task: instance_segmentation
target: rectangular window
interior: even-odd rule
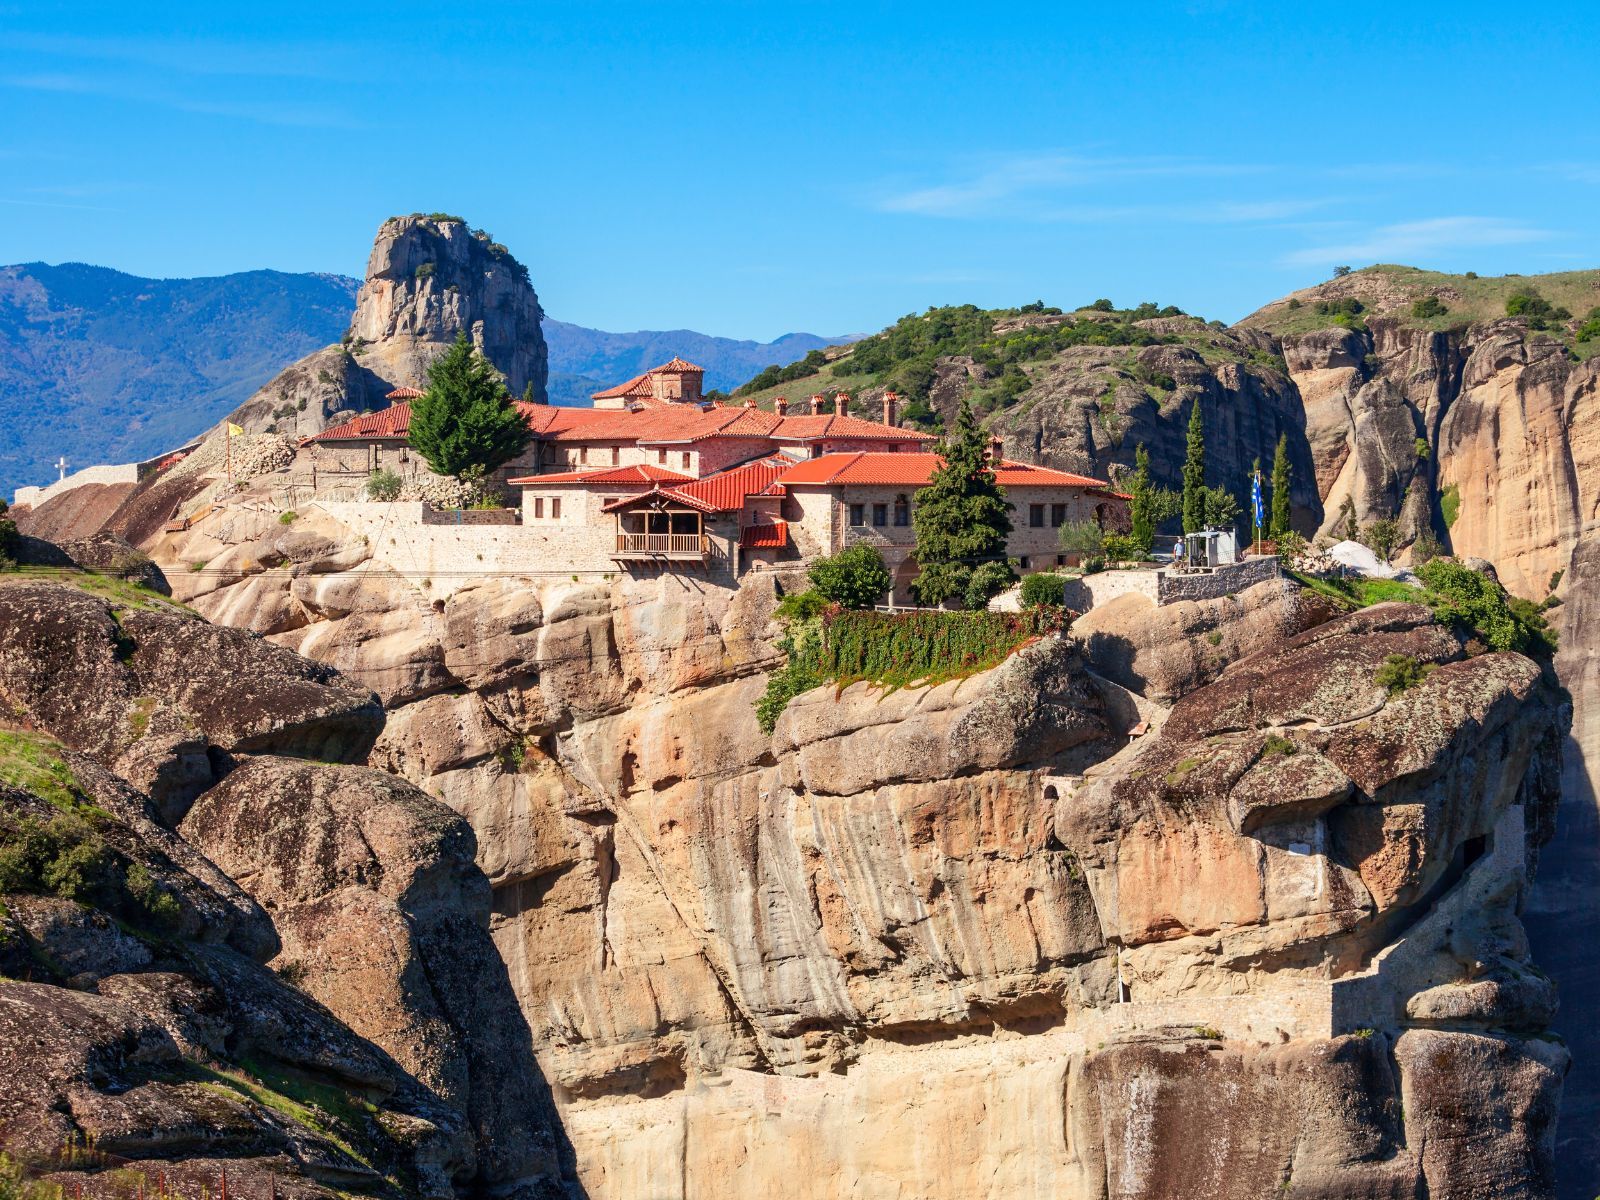
[[[534,499],[532,503],[532,516],[537,519],[542,519],[544,514],[544,499],[541,497]]]
[[[1067,556],[1063,554],[1058,554],[1056,557],[1056,566],[1063,566],[1067,565]]]
[[[665,465],[667,461],[667,456],[668,452],[664,449],[660,449],[658,452],[658,464]]]
[[[1051,523],[1052,527],[1059,528],[1066,523],[1067,505],[1058,503],[1051,506]]]
[[[611,449],[611,457],[610,461],[612,466],[618,465],[619,459],[619,448],[614,445]]]
[[[690,470],[691,467],[692,457],[690,452],[683,452],[682,457],[682,466],[685,471]]]
[[[849,524],[853,527],[861,527],[866,525],[865,512],[865,505],[860,503],[851,503],[849,507]]]
[[[1031,562],[1029,556],[1021,556],[1018,560],[1018,566],[1020,570],[1028,570],[1031,566]]]
[[[1042,504],[1030,504],[1029,521],[1030,526],[1036,528],[1042,528],[1045,524],[1045,506]]]
[[[579,451],[579,462],[585,465],[588,461],[588,447],[581,447]]]
[[[872,524],[876,527],[885,527],[888,523],[888,505],[885,503],[875,503],[872,507]]]
[[[559,520],[561,515],[561,500],[558,498],[552,498],[551,503],[551,520]]]

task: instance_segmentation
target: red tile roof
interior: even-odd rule
[[[509,479],[508,483],[514,485],[534,485],[575,482],[608,484],[617,483],[666,483],[689,482],[695,477],[647,464],[637,464],[596,470],[586,470],[527,476]]]
[[[591,399],[606,399],[628,397],[647,398],[653,395],[651,380],[654,375],[665,372],[704,374],[704,368],[675,356],[670,360],[622,383],[591,394]]]
[[[424,394],[423,390],[414,387],[402,386],[394,389],[386,394],[386,399],[395,400],[405,400],[417,398]]]
[[[776,523],[745,526],[740,530],[740,545],[749,548],[781,548],[787,544],[787,522],[777,522]]]
[[[779,440],[811,441],[830,439],[886,440],[923,443],[933,440],[931,435],[914,430],[847,415],[828,414],[783,417],[773,436]]]
[[[776,482],[795,462],[783,455],[772,455],[755,460],[701,479],[675,486],[658,487],[640,495],[622,498],[605,505],[606,510],[624,507],[643,499],[654,497],[677,502],[706,513],[739,511],[748,497],[755,495],[782,495],[782,489]]]
[[[826,455],[800,463],[784,474],[780,481],[783,486],[806,485],[872,485],[925,486],[943,459],[932,453],[876,453],[858,452]],[[1105,488],[1105,481],[1054,470],[1049,468],[1005,460],[995,472],[998,482],[1007,487],[1023,486]]]
[[[408,435],[411,407],[409,402],[401,402],[377,412],[364,414],[340,425],[328,428],[308,439],[310,441],[389,438],[403,439]]]

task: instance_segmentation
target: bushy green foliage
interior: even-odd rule
[[[1472,630],[1493,650],[1519,652],[1542,658],[1549,658],[1558,646],[1555,631],[1549,629],[1542,612],[1532,602],[1508,596],[1504,588],[1488,577],[1450,560],[1436,559],[1418,567],[1415,572],[1428,588],[1430,605],[1439,619]]]
[[[1285,564],[1293,563],[1306,555],[1308,547],[1305,537],[1291,530],[1276,536],[1275,540],[1277,556]]]
[[[514,404],[494,366],[475,349],[463,331],[448,350],[429,366],[427,391],[411,403],[410,443],[437,474],[460,477],[470,471],[486,474],[518,455],[532,437],[526,421]]]
[[[1102,552],[1107,560],[1115,562],[1137,561],[1143,558],[1146,551],[1131,535],[1115,534],[1105,534],[1102,539]]]
[[[1058,540],[1064,552],[1083,559],[1102,555],[1105,534],[1097,522],[1091,520],[1065,522],[1058,531]]]
[[[1202,488],[1203,513],[1204,527],[1222,530],[1234,528],[1243,510],[1236,496],[1223,486]]]
[[[928,485],[916,492],[913,519],[916,537],[915,559],[922,571],[910,586],[921,604],[936,605],[965,594],[973,571],[985,562],[1007,563],[1007,540],[1012,529],[1009,513],[1012,508],[986,459],[987,441],[973,416],[970,404],[963,398],[952,433],[937,445],[944,461],[934,472]]]
[[[1387,563],[1391,557],[1399,538],[1399,523],[1392,518],[1382,518],[1372,522],[1362,531],[1360,540],[1376,554],[1382,562]]]
[[[1429,295],[1416,300],[1412,306],[1411,313],[1414,318],[1423,319],[1433,318],[1447,314],[1449,309],[1437,296]]]
[[[398,474],[386,468],[381,468],[370,475],[364,488],[370,501],[391,502],[397,500],[401,493],[403,482]]]
[[[1460,496],[1458,484],[1451,484],[1440,495],[1440,510],[1447,529],[1453,527],[1459,514],[1460,504]]]
[[[755,706],[755,714],[761,731],[770,734],[790,700],[795,696],[822,685],[825,680],[820,671],[822,637],[821,616],[791,622],[785,634],[777,643],[777,648],[786,655],[786,664],[770,674],[763,694]]]
[[[1600,341],[1600,305],[1590,309],[1575,335],[1575,342],[1581,342]]]
[[[280,524],[288,526],[298,519],[298,513],[293,510],[285,510],[278,518]]]
[[[892,576],[878,551],[869,545],[850,546],[833,556],[820,559],[811,566],[808,573],[816,593],[822,600],[850,609],[870,608],[880,602],[893,585]]]
[[[1291,756],[1298,752],[1298,744],[1291,739],[1274,733],[1269,733],[1264,740],[1262,750],[1262,757],[1285,756]]]
[[[1001,561],[989,561],[981,564],[972,570],[963,593],[963,601],[966,609],[977,610],[985,608],[992,598],[1008,588],[1016,580],[1016,575],[1008,563]]]
[[[1317,301],[1314,311],[1319,315],[1331,317],[1334,324],[1351,329],[1364,329],[1365,325],[1361,315],[1365,310],[1364,304],[1359,300],[1351,297],[1331,301]]]
[[[775,615],[778,619],[788,622],[807,621],[819,616],[826,610],[828,603],[818,591],[811,590],[786,594],[775,608]]]
[[[1338,265],[1333,268],[1333,278],[1342,278],[1352,274],[1352,268],[1347,265]]]
[[[1054,573],[1040,572],[1023,577],[1019,599],[1024,608],[1057,607],[1064,605],[1065,577]]]
[[[1374,683],[1388,692],[1391,697],[1418,685],[1434,668],[1434,664],[1421,662],[1412,656],[1401,654],[1389,654],[1374,675]]]
[[[1505,303],[1506,316],[1524,318],[1531,330],[1545,330],[1571,319],[1571,312],[1565,308],[1553,305],[1536,291],[1531,288],[1515,292]]]
[[[817,374],[827,364],[827,356],[821,349],[813,349],[801,359],[786,366],[770,365],[745,384],[735,390],[735,395],[746,395]]]

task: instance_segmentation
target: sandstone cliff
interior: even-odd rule
[[[537,401],[545,400],[549,358],[541,326],[543,312],[525,269],[505,248],[456,217],[414,215],[389,219],[378,229],[348,332],[340,344],[323,348],[284,369],[229,417],[248,431],[307,436],[357,413],[386,407],[385,395],[395,387],[425,387],[427,366],[463,331],[505,377],[510,390],[519,396],[530,386]]]
[[[1517,910],[1553,818],[1565,701],[1536,666],[1514,655],[1474,655],[1421,609],[1392,605],[1343,618],[1284,584],[1264,584],[1237,598],[1160,609],[1133,597],[967,681],[882,695],[863,685],[799,696],[768,738],[751,710],[773,663],[770,578],[730,592],[671,577],[591,583],[496,579],[430,589],[373,567],[361,542],[312,512],[290,530],[241,512],[156,545],[158,557],[233,567],[168,577],[203,612],[325,661],[384,696],[388,717],[367,761],[441,798],[470,822],[493,893],[493,932],[590,1198],[639,1196],[1256,1197],[1284,1189],[1311,1196],[1549,1196],[1565,1050],[1545,1032],[1556,998],[1530,961]],[[1392,697],[1373,677],[1390,652],[1437,666],[1417,689]],[[337,943],[317,934],[293,953],[327,956]],[[291,903],[320,912],[332,880]],[[288,896],[289,881],[272,878],[253,895]]]

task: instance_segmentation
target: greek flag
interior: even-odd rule
[[[1264,509],[1263,505],[1260,473],[1256,472],[1252,481],[1252,499],[1255,525],[1258,530],[1264,526]]]

